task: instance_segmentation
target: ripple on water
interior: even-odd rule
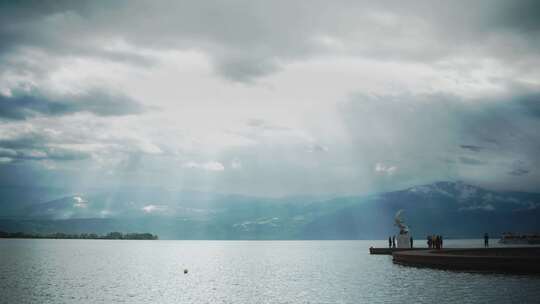
[[[0,240],[0,289],[2,293],[1,303],[256,303],[473,303],[535,303],[540,297],[540,277],[530,276],[468,273],[404,267],[392,264],[389,256],[369,256],[367,248],[376,244],[372,241],[283,241],[260,242],[238,241],[108,241],[86,240]],[[185,268],[190,269],[188,274],[182,273]]]

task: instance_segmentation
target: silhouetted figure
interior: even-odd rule
[[[392,246],[392,239],[390,236],[388,239],[389,248],[393,247]]]
[[[428,248],[430,248],[431,250],[433,243],[432,244],[432,239],[431,235],[429,235],[427,236],[427,240]]]
[[[413,248],[413,238],[411,235],[410,240],[410,248]]]
[[[488,233],[485,233],[484,236],[484,244],[485,248],[488,248],[489,246],[489,237]]]
[[[396,243],[395,236],[393,236],[392,239],[392,247],[395,248],[396,248]]]
[[[438,237],[440,237],[440,247],[443,248],[443,236],[442,235]]]

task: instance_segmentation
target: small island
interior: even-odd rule
[[[0,231],[0,238],[7,238],[30,239],[85,239],[108,240],[158,240],[158,236],[150,233],[132,233],[110,232],[104,235],[100,235],[93,233],[70,234],[57,232],[59,233],[41,234],[36,233],[14,232],[8,232]]]

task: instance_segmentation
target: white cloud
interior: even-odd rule
[[[79,208],[87,208],[88,206],[88,201],[83,198],[80,196],[74,196],[73,199],[76,202],[73,205],[74,207]]]
[[[78,203],[86,203],[87,201],[81,197],[79,196],[74,196],[73,199]]]
[[[160,205],[149,204],[140,209],[146,213],[150,214],[150,213],[166,211],[167,207],[168,206]]]
[[[376,163],[375,168],[374,166],[374,171],[377,173],[389,175],[393,175],[397,170],[398,169],[396,166],[386,165],[382,163]]]
[[[197,162],[191,161],[184,164],[184,167],[188,168],[203,169],[201,170],[212,171],[223,171],[226,169],[225,168],[222,163],[214,161],[201,163]]]
[[[472,211],[477,210],[490,211],[494,211],[495,209],[493,205],[489,204],[485,204],[483,205],[473,205],[465,207],[461,207],[460,206],[459,211]]]
[[[4,164],[9,163],[13,161],[13,159],[9,157],[0,157],[0,164]]]
[[[395,189],[401,183],[426,182],[448,178],[514,179],[534,190],[539,177],[538,144],[538,107],[518,108],[512,115],[513,96],[522,92],[525,85],[532,93],[540,91],[538,64],[538,32],[521,28],[537,21],[521,14],[523,4],[480,2],[468,5],[445,2],[437,11],[420,2],[386,5],[375,2],[321,1],[238,2],[238,7],[214,3],[211,10],[220,12],[218,17],[208,14],[207,2],[175,2],[165,8],[148,2],[129,2],[104,10],[101,5],[54,6],[49,13],[30,3],[7,6],[0,25],[6,25],[7,45],[0,49],[0,94],[9,97],[37,92],[66,101],[62,104],[20,99],[34,106],[19,109],[25,120],[0,119],[0,165],[37,174],[46,167],[59,183],[100,183],[108,185],[151,183],[196,188],[275,195],[298,192],[370,192],[384,184]],[[81,111],[65,113],[63,107],[73,107],[69,97],[94,90],[117,93],[140,104],[146,111],[132,111],[126,116],[100,116],[95,113],[115,114],[115,107],[101,93],[87,100]],[[468,167],[455,163],[455,147],[465,144],[485,147],[473,157],[494,165],[489,171],[486,166]],[[0,114],[14,118],[13,108],[0,106]],[[497,108],[490,108],[490,103],[496,99],[506,100]],[[222,172],[222,174],[199,174],[195,171]],[[518,159],[523,160],[523,166],[511,165]],[[390,181],[379,176],[393,176]],[[459,154],[464,160],[472,156]]]

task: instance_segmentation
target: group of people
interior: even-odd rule
[[[440,235],[428,235],[427,238],[427,242],[428,248],[433,249],[442,249],[443,247],[443,237]],[[389,248],[396,248],[396,236],[392,236],[388,238],[388,242]],[[484,245],[487,249],[489,246],[489,237],[488,233],[484,233]],[[413,248],[413,238],[411,235],[410,240],[410,248]]]
[[[443,237],[440,235],[429,235],[428,234],[427,239],[428,248],[433,249],[441,249],[443,246]]]

